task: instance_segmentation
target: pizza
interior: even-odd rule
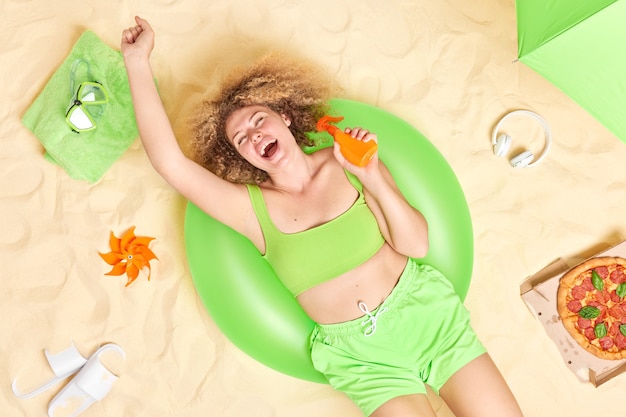
[[[588,260],[576,266],[564,274],[560,279],[557,297],[557,309],[563,324],[571,336],[586,350],[601,359],[616,360],[626,358],[626,259],[618,257],[596,257]]]

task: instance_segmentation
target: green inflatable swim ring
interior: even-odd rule
[[[314,325],[276,276],[272,269],[249,240],[204,213],[192,203],[188,203],[184,226],[186,250],[192,278],[198,293],[213,320],[228,338],[243,351],[260,362],[278,371],[298,378],[321,383],[327,382],[324,376],[313,368],[308,347],[309,336]],[[331,103],[334,114],[344,116],[346,125],[366,127],[379,136],[379,158],[386,163],[401,190],[410,203],[424,214],[429,224],[430,246],[428,256],[421,261],[440,269],[450,281],[461,298],[465,298],[471,278],[473,263],[473,235],[468,206],[458,180],[447,162],[435,147],[411,125],[393,115],[370,105],[342,99],[333,99]],[[329,146],[328,142],[317,147]]]

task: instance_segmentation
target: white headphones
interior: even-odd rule
[[[546,121],[540,115],[528,110],[514,110],[502,117],[495,127],[492,133],[492,142],[494,154],[500,157],[506,155],[510,147],[512,139],[509,135],[502,133],[498,135],[499,129],[503,122],[516,115],[525,115],[533,117],[541,124],[545,134],[545,143],[544,148],[540,155],[534,161],[534,155],[531,151],[526,150],[510,159],[511,165],[516,168],[520,168],[534,166],[545,157],[550,147],[552,140],[551,131]]]

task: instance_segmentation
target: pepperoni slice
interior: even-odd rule
[[[601,291],[597,291],[594,295],[595,299],[600,303],[602,304],[606,304],[610,299],[610,295],[607,290],[603,290]]]
[[[621,320],[624,320],[626,317],[626,305],[622,304],[618,304],[614,307],[621,309],[622,313],[622,315],[620,317]]]
[[[571,300],[571,301],[567,303],[567,306],[568,310],[574,313],[578,313],[582,308],[582,305],[580,301],[576,300]]]
[[[584,329],[591,328],[592,326],[592,320],[583,318],[579,316],[578,319],[577,323],[579,328]]]
[[[595,270],[602,279],[604,279],[609,275],[608,268],[605,266],[600,266],[596,268],[595,269]]]
[[[593,291],[595,288],[590,277],[586,277],[581,284],[582,287],[587,291]]]
[[[612,282],[616,284],[620,284],[624,282],[626,282],[626,275],[624,274],[624,270],[620,268],[618,268],[611,273],[609,278]]]
[[[572,288],[572,297],[577,300],[581,300],[585,298],[587,292],[583,287],[579,285]]]
[[[616,346],[619,350],[623,350],[626,349],[626,336],[620,333],[618,333],[614,340],[615,340],[615,344]]]
[[[614,291],[611,291],[610,296],[611,301],[615,303],[619,303],[621,301],[621,297],[618,295],[616,290],[612,290]]]
[[[607,350],[608,350],[615,345],[611,337],[607,336],[603,337],[598,340],[600,345],[602,349]]]
[[[594,327],[588,327],[583,330],[583,332],[585,336],[588,340],[595,340],[596,338],[595,332],[593,328]]]
[[[612,317],[619,320],[625,315],[625,313],[623,309],[620,305],[614,305],[608,309],[608,314]]]

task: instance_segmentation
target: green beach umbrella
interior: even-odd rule
[[[524,63],[555,85],[579,104],[603,124],[622,141],[626,142],[626,0],[516,0],[518,43],[518,58]]]

